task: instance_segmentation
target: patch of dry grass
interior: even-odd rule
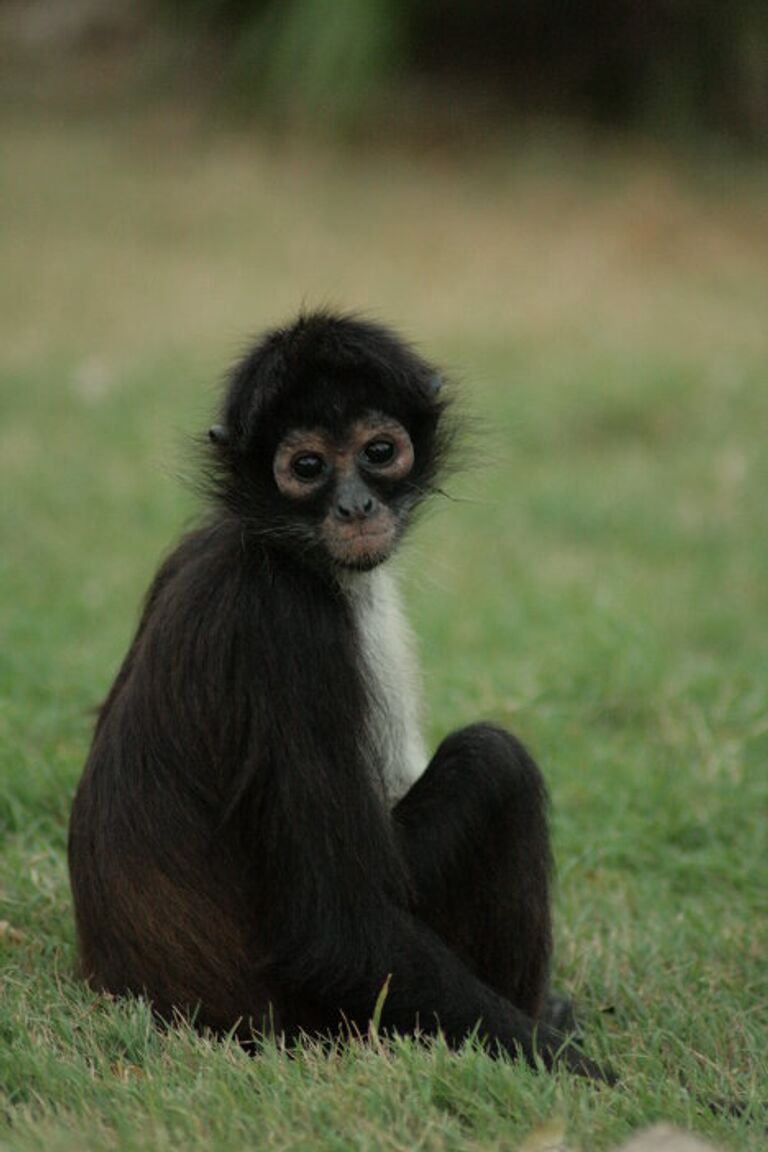
[[[7,363],[31,362],[55,353],[134,356],[138,349],[182,345],[228,354],[244,334],[291,313],[298,305],[328,302],[379,314],[423,339],[443,339],[448,334],[487,340],[628,349],[704,350],[725,361],[730,351],[765,348],[768,295],[768,179],[755,170],[742,180],[716,166],[685,168],[660,152],[524,135],[473,150],[398,151],[391,144],[350,147],[260,134],[212,134],[183,114],[157,114],[106,120],[5,117],[2,125],[0,253],[0,343]]]

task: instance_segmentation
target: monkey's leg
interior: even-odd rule
[[[538,1017],[545,1005],[551,948],[550,889],[551,860],[546,815],[547,799],[544,781],[534,761],[517,739],[499,727],[478,724],[453,733],[442,742],[426,770],[392,812],[413,887],[413,912],[447,942],[479,977],[531,1017]]]

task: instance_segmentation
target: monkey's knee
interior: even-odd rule
[[[455,731],[443,740],[436,755],[442,762],[445,776],[461,775],[467,787],[483,791],[496,807],[511,804],[518,808],[522,805],[527,810],[542,811],[546,808],[547,794],[545,782],[536,762],[520,740],[501,726],[484,723],[477,723]]]

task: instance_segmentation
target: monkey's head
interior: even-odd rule
[[[391,555],[418,504],[431,492],[451,438],[439,374],[402,341],[382,326],[348,317],[315,312],[301,317],[292,326],[268,332],[243,358],[230,375],[220,423],[209,429],[214,455],[213,477],[216,493],[241,520],[244,528],[310,562],[350,569],[369,570]]]

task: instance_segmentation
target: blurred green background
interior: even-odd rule
[[[133,5],[111,0],[5,0],[2,25],[9,39],[37,50],[46,45],[58,64],[63,53],[85,46],[102,53],[107,47],[147,76],[174,80],[194,91],[273,119],[291,116],[360,122],[373,112],[401,128],[419,111],[432,117],[446,98],[506,119],[521,113],[574,116],[593,123],[650,128],[668,134],[737,140],[758,147],[768,142],[768,9],[762,0],[732,0],[727,5],[697,0],[593,0],[556,4],[542,0],[455,0],[451,4],[430,0],[141,0]]]
[[[17,1149],[240,1148],[541,1148],[558,1133],[567,1148],[606,1149],[640,1125],[665,1116],[740,1151],[763,1149],[768,1093],[768,532],[768,171],[766,167],[766,8],[762,3],[412,4],[393,0],[130,4],[4,0],[0,5],[0,983],[0,1146]],[[88,747],[92,708],[106,691],[134,627],[141,597],[160,557],[196,511],[188,439],[207,426],[222,374],[252,334],[308,305],[360,309],[399,328],[454,376],[477,432],[472,462],[407,547],[402,575],[425,666],[431,742],[455,725],[484,715],[514,727],[537,751],[551,786],[558,872],[556,983],[578,998],[591,1050],[610,1054],[622,1084],[609,1094],[437,1049],[252,1061],[179,1031],[161,1037],[143,1009],[92,996],[73,979],[74,946],[65,852],[69,801]],[[741,1117],[712,1114],[705,1101],[725,1096],[745,1103]]]

